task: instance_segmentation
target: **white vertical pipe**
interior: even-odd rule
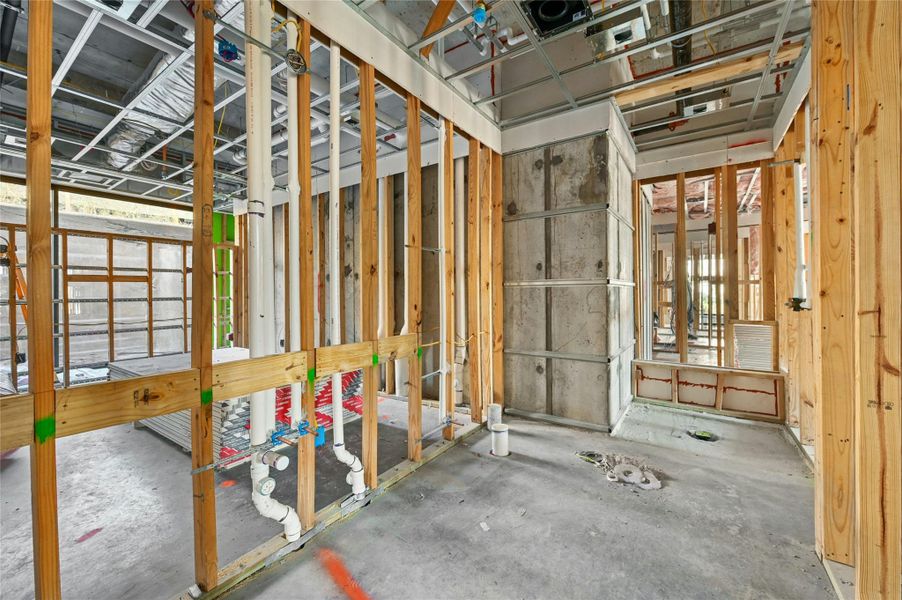
[[[441,373],[439,377],[439,410],[440,418],[444,419],[447,412],[447,384],[445,375],[450,368],[446,345],[447,338],[449,334],[445,317],[447,309],[446,300],[447,287],[445,276],[447,257],[446,248],[448,240],[445,239],[445,203],[452,199],[446,199],[444,186],[445,174],[444,146],[447,133],[444,119],[439,118],[438,146],[438,174],[437,197],[439,258],[438,262],[439,284],[439,369]]]
[[[794,284],[793,299],[804,302],[807,298],[806,268],[804,249],[804,212],[802,181],[802,166],[801,162],[795,162],[793,166],[794,184],[795,224],[796,266],[794,278]]]
[[[268,83],[269,79],[261,77],[258,88],[262,105],[259,112],[262,123],[259,142],[262,156],[261,167],[263,174],[263,199],[265,214],[263,235],[264,299],[266,303],[264,315],[266,354],[274,354],[280,351],[276,342],[275,319],[275,291],[272,194],[273,189],[271,132],[272,128],[272,108],[271,87]],[[271,45],[271,24],[273,15],[271,2],[262,2],[260,8],[260,19],[256,38],[267,46]],[[275,389],[264,391],[266,428],[271,431],[276,429],[275,412]],[[261,51],[259,55],[259,63],[260,73],[271,73],[271,56]]]
[[[246,99],[247,144],[248,241],[249,354],[252,358],[266,355],[264,291],[264,226],[265,216],[263,196],[263,177],[262,158],[259,151],[260,134],[263,129],[263,113],[269,114],[269,107],[264,107],[261,96],[261,88],[253,74],[260,70],[261,50],[249,44],[246,55],[247,88]],[[253,447],[267,441],[265,395],[262,391],[250,395],[250,443]],[[255,0],[245,0],[245,23],[248,34],[257,38],[260,30],[258,4]]]
[[[273,286],[273,240],[271,194],[273,186],[270,135],[271,124],[270,59],[256,47],[248,45],[246,57],[248,170],[250,351],[252,357],[267,355],[275,351]],[[252,501],[262,516],[275,520],[283,526],[285,538],[289,541],[298,540],[301,528],[297,513],[292,507],[282,504],[270,496],[275,482],[269,477],[270,468],[264,457],[265,453],[261,451],[254,454],[251,463]],[[265,444],[275,422],[275,393],[271,391],[252,394],[250,399],[251,445]],[[270,43],[271,5],[253,0],[245,0],[245,25],[247,33],[266,44]]]
[[[330,248],[329,269],[331,328],[332,345],[341,344],[340,295],[341,291],[340,280],[342,275],[339,260],[340,243],[339,234],[339,219],[343,217],[340,204],[340,141],[341,129],[340,84],[341,66],[340,47],[334,42],[330,44],[330,144],[329,167],[330,213],[329,244]],[[343,426],[343,410],[341,373],[332,375],[333,437],[333,450],[337,459],[350,467],[348,480],[352,487],[352,493],[358,498],[362,496],[366,489],[363,479],[363,468],[358,458],[351,454],[344,445]]]
[[[289,289],[284,296],[289,305],[290,350],[294,352],[299,351],[301,346],[300,285],[300,213],[299,148],[297,76],[290,72],[287,81],[288,111],[288,215],[289,225],[288,256],[285,262],[289,277]],[[301,420],[301,396],[304,386],[298,382],[291,385],[291,425],[294,429]],[[288,48],[297,47],[298,32],[296,26],[288,26]]]
[[[465,240],[466,218],[465,214],[466,200],[466,189],[464,185],[465,171],[464,158],[457,158],[454,162],[454,205],[455,219],[454,223],[455,245],[455,330],[454,362],[461,366],[455,369],[455,403],[462,403],[463,383],[463,365],[466,357],[467,347],[465,341],[467,337],[466,308],[465,267],[466,249]]]

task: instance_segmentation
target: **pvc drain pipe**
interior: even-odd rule
[[[501,457],[505,457],[509,455],[509,451],[508,434],[509,426],[504,424],[499,423],[491,426],[492,436],[492,454]]]
[[[502,423],[502,419],[503,409],[502,405],[497,403],[490,403],[488,409],[488,413],[487,426],[490,431],[494,425]]]

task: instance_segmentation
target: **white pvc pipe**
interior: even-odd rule
[[[334,42],[330,44],[330,149],[329,162],[330,210],[329,245],[330,249],[329,272],[331,327],[331,341],[333,345],[341,344],[340,295],[341,291],[340,280],[342,275],[339,260],[340,243],[339,234],[339,219],[343,217],[340,202],[340,145],[341,125],[340,104],[340,84],[341,66],[340,47]],[[333,450],[337,459],[351,469],[347,479],[355,497],[362,497],[366,489],[363,477],[363,468],[359,459],[348,451],[344,445],[343,426],[343,411],[341,373],[332,375],[333,437]]]
[[[438,136],[438,173],[437,182],[438,241],[439,307],[439,372],[439,412],[440,418],[444,419],[448,412],[446,404],[448,391],[447,386],[446,375],[451,367],[449,363],[450,358],[447,354],[447,340],[450,333],[447,329],[446,311],[449,310],[446,301],[447,286],[445,277],[447,257],[446,249],[449,242],[445,237],[445,204],[453,199],[445,199],[445,188],[444,184],[446,167],[444,153],[445,139],[447,134],[445,120],[440,118]]]
[[[275,184],[272,172],[272,148],[270,141],[272,114],[272,88],[270,84],[271,56],[261,51],[259,55],[259,73],[265,73],[266,77],[260,77],[258,88],[262,105],[259,112],[262,122],[258,141],[262,157],[261,166],[263,173],[263,201],[266,216],[264,220],[263,253],[264,283],[263,292],[266,354],[273,354],[279,352],[276,341],[275,320],[275,293],[272,194]],[[257,3],[261,5],[257,39],[267,46],[271,46],[271,24],[273,15],[271,2]],[[266,427],[269,432],[276,429],[275,408],[275,388],[264,391]]]
[[[455,220],[454,224],[455,242],[455,308],[456,312],[455,325],[455,344],[454,361],[459,367],[455,369],[455,403],[462,403],[463,385],[463,366],[467,352],[466,301],[465,276],[466,272],[465,263],[465,240],[466,218],[465,214],[466,202],[466,190],[464,185],[465,167],[463,158],[459,158],[454,161],[454,204]]]
[[[294,509],[279,502],[270,496],[275,483],[269,476],[270,467],[262,460],[262,453],[254,453],[251,464],[252,490],[252,498],[254,505],[262,516],[276,521],[282,524],[286,539],[290,542],[300,538],[301,528],[299,517]]]
[[[492,425],[491,430],[492,434],[491,438],[492,454],[501,457],[505,457],[509,455],[509,442],[508,437],[509,425],[499,423]]]
[[[802,166],[801,162],[795,162],[793,165],[794,173],[795,226],[796,264],[794,279],[793,299],[804,303],[807,299],[806,267],[804,249],[804,212],[802,181]]]
[[[247,180],[248,210],[248,243],[249,353],[251,358],[264,356],[268,353],[265,345],[264,290],[264,239],[265,205],[263,199],[263,164],[259,149],[259,139],[264,126],[261,111],[269,115],[270,109],[262,103],[262,88],[254,75],[260,69],[262,52],[254,46],[249,46],[246,58],[247,79],[246,108],[248,158]],[[267,442],[267,433],[265,409],[265,395],[262,391],[250,394],[250,446],[256,446]],[[252,0],[245,0],[246,27],[248,34],[257,37],[260,26],[259,3]],[[270,131],[266,130],[267,138]]]
[[[288,108],[288,217],[289,225],[288,256],[285,262],[289,277],[289,290],[284,296],[289,305],[290,351],[299,352],[301,344],[300,253],[300,216],[299,145],[298,102],[297,76],[292,73],[288,75],[287,84]],[[304,385],[295,382],[291,387],[290,424],[293,430],[301,420],[302,414],[301,396]],[[288,48],[296,48],[298,33],[296,26],[288,26]]]
[[[273,288],[271,191],[273,186],[270,137],[271,119],[271,96],[269,79],[260,75],[270,73],[270,58],[254,46],[249,45],[246,57],[247,89],[248,159],[249,285],[250,314],[249,319],[250,353],[252,357],[263,356],[275,352]],[[251,460],[252,500],[259,513],[282,524],[286,539],[291,542],[300,538],[301,526],[296,511],[270,497],[276,483],[269,475],[269,462],[284,468],[284,460],[276,455],[264,460],[264,452],[256,452]],[[250,442],[253,447],[265,443],[275,424],[275,391],[250,394]],[[270,43],[271,4],[252,0],[245,0],[245,24],[247,33],[266,44]]]

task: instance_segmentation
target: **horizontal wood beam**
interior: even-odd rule
[[[308,365],[313,364],[312,352],[300,351],[216,364],[213,367],[213,400],[220,401],[247,395],[251,393],[306,382],[308,375]]]
[[[32,441],[34,433],[33,397],[30,393],[0,397],[0,453],[12,449],[29,445]]]
[[[200,393],[200,382],[198,369],[190,369],[166,374],[118,380],[61,389],[56,391],[56,429],[58,437],[77,434],[196,407]]]
[[[768,65],[769,52],[764,52],[741,59],[704,68],[656,83],[619,93],[614,96],[619,106],[630,104],[674,93],[684,89],[708,84],[719,81],[733,78],[740,75],[761,71]],[[774,64],[792,61],[799,57],[804,44],[800,41],[782,47],[777,53],[774,60]]]
[[[436,32],[444,25],[455,5],[455,0],[439,0],[435,7],[423,32],[420,38],[424,38]],[[431,43],[421,48],[420,53],[424,58],[428,58],[435,43]]]

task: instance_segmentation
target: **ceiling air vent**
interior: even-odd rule
[[[686,99],[683,110],[683,116],[690,117],[723,109],[728,104],[729,94],[726,90],[709,93]]]
[[[546,38],[571,28],[589,19],[592,13],[587,0],[528,0],[523,3],[523,7],[532,27],[540,38]]]

